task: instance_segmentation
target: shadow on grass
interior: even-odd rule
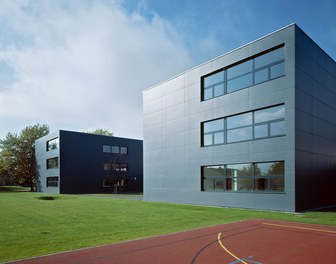
[[[0,192],[30,192],[30,188],[29,187],[15,186],[0,186]]]
[[[51,196],[40,196],[42,197],[37,197],[37,199],[42,200],[53,200],[57,199],[57,197]]]

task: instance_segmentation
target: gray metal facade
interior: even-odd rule
[[[59,140],[60,135],[60,131],[56,131],[45,136],[35,141],[35,150],[37,169],[37,176],[36,174],[37,183],[36,190],[39,191],[48,193],[59,194],[60,192],[60,185],[61,181],[60,176],[60,165],[56,168],[50,169],[47,168],[47,160],[53,158],[58,158],[59,160],[60,154],[60,148],[58,147],[50,151],[47,151],[47,141],[58,138]],[[58,177],[59,183],[57,187],[47,187],[47,177]]]
[[[194,68],[158,85],[145,90],[143,94],[144,128],[144,199],[148,201],[162,201],[178,203],[288,211],[298,211],[336,204],[335,196],[332,189],[335,185],[336,145],[336,63],[329,57],[296,25],[293,24]],[[202,122],[283,104],[285,108],[283,136],[209,146],[202,146]],[[265,51],[281,45],[284,47],[284,76],[258,84],[208,100],[202,100],[202,88],[201,81],[203,76],[258,55]],[[279,192],[255,191],[244,192],[222,191],[202,191],[202,166],[226,164],[254,163],[284,161],[284,190]]]
[[[143,192],[143,144],[142,140],[122,138],[60,130],[38,139],[35,143],[36,147],[37,171],[37,190],[42,192],[49,193],[75,194],[78,193],[112,193],[116,191],[121,192]],[[54,147],[53,145],[55,138],[57,143]],[[122,147],[124,152],[120,151]]]

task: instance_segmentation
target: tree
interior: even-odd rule
[[[3,184],[13,184],[17,182],[18,182],[15,171],[16,165],[17,148],[18,142],[18,138],[17,134],[8,133],[6,136],[5,140],[0,140],[0,179],[1,177],[0,183]]]
[[[115,133],[108,131],[110,130],[104,129],[97,129],[93,131],[89,131],[85,133],[100,135],[111,136],[115,135],[113,134]]]
[[[35,140],[49,133],[49,126],[37,124],[33,126],[29,126],[22,130],[20,134],[8,133],[5,139],[0,141],[0,175],[5,175],[18,184],[29,185],[33,192],[36,181],[36,168],[35,145]]]

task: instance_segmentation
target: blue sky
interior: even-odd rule
[[[269,0],[92,0],[1,0],[0,17],[0,139],[8,132],[17,132],[26,126],[38,123],[48,124],[52,130],[65,129],[83,131],[105,128],[115,132],[115,136],[142,138],[142,90],[188,69],[272,32],[289,24],[295,22],[335,60],[336,56],[336,0],[305,1]]]
[[[184,36],[188,49],[193,50],[193,42],[198,41],[205,41],[210,39],[218,44],[216,49],[212,51],[215,55],[219,55],[274,31],[289,24],[295,22],[334,59],[336,58],[336,21],[335,17],[336,7],[336,1],[330,0],[280,0],[183,0],[155,0],[139,1],[125,0],[125,6],[130,10],[140,10],[141,13],[146,14],[146,9],[149,17],[153,11],[161,17],[171,22],[179,33]],[[209,60],[209,51],[196,51],[203,53],[198,56],[198,60]]]

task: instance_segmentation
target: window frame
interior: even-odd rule
[[[58,169],[59,167],[59,157],[51,157],[53,158],[46,159],[46,168],[47,170],[52,169]],[[54,163],[57,165],[53,166],[52,167],[51,161],[53,160],[57,161]]]
[[[284,53],[285,43],[274,47],[264,51],[255,55],[232,64],[225,67],[212,72],[201,77],[201,95],[200,97],[202,102],[210,100],[221,96],[241,90],[256,85],[282,77],[286,75],[285,70],[285,51]],[[259,58],[278,49],[283,49],[283,58],[264,65],[256,69],[255,60],[257,58]],[[229,92],[228,91],[228,82],[238,79],[249,74],[252,74],[252,81],[250,85],[244,86]],[[245,63],[249,61],[252,61],[252,70],[238,75],[228,79],[227,71]],[[216,74],[221,73],[219,72],[223,72],[223,80],[209,85],[205,86],[206,79]],[[272,77],[272,67],[283,64],[283,73],[278,76]],[[267,79],[265,80],[256,82],[256,74],[261,71],[267,69]],[[215,95],[215,87],[223,83],[223,94]],[[211,97],[205,97],[205,91],[209,91],[211,88]]]
[[[103,145],[103,153],[106,153],[118,155],[128,155],[128,146],[109,145]],[[126,152],[122,150],[126,149]]]
[[[262,193],[286,193],[285,176],[285,163],[284,159],[279,161],[265,161],[261,162],[239,163],[231,164],[209,165],[201,166],[201,191],[208,192],[220,192],[241,193],[245,192]],[[275,164],[278,163],[282,163],[282,167],[283,171],[282,175],[257,175],[254,167],[258,164],[262,164],[264,163],[271,163]],[[231,176],[233,175],[228,176],[228,167],[233,165],[246,165],[250,166],[251,171],[251,175]],[[237,190],[233,190],[232,186],[234,181],[238,181],[240,180],[246,180],[250,181],[251,185],[250,189]],[[209,175],[205,176],[205,168],[209,168],[212,167],[223,167],[223,175]],[[277,179],[283,182],[283,187],[279,190],[272,189],[271,182],[272,179]],[[257,187],[256,180],[259,180],[263,178],[266,182],[266,189],[261,190]],[[210,186],[212,182],[214,185],[212,189],[205,189],[205,181],[208,177],[210,180]],[[222,180],[223,184],[223,190],[216,188],[215,184],[218,179]],[[230,184],[231,188],[228,190],[228,182],[232,182]]]
[[[52,139],[51,139],[47,141],[46,142],[46,150],[47,152],[55,150],[59,148],[59,138],[57,137]],[[53,143],[54,145],[54,146],[52,145]]]
[[[111,147],[113,146],[109,145],[103,145],[103,153],[111,153]]]
[[[119,149],[119,154],[124,155],[128,155],[128,147],[126,146],[120,146]],[[125,150],[126,150],[126,152],[122,151]]]
[[[236,143],[241,142],[247,141],[258,140],[267,138],[280,137],[286,135],[285,130],[285,125],[284,128],[283,134],[278,134],[272,135],[272,124],[283,123],[285,124],[285,112],[284,113],[282,118],[273,119],[255,123],[255,115],[258,111],[275,108],[281,106],[282,106],[285,111],[285,104],[278,104],[246,112],[244,112],[233,115],[223,117],[201,122],[200,126],[201,136],[201,147],[207,147],[219,145]],[[252,118],[252,123],[249,125],[244,125],[232,127],[228,128],[227,120],[232,117],[237,117],[241,115],[242,116],[251,112]],[[251,139],[245,139],[234,141],[228,141],[228,132],[240,129],[244,129],[245,128],[251,128]],[[223,124],[223,129],[219,130],[204,132],[205,123],[216,122],[219,120],[223,120],[224,126]],[[267,136],[256,137],[255,128],[262,125],[267,125]],[[222,143],[215,144],[214,138],[217,133],[224,133],[224,142]],[[205,144],[205,136],[209,136],[210,134],[212,138],[212,144]]]
[[[59,185],[59,177],[57,176],[52,176],[50,177],[46,177],[46,186],[47,188],[54,187],[58,187]]]
[[[128,172],[129,168],[129,164],[125,162],[121,163],[109,162],[104,162],[102,168],[103,166],[103,171],[107,171],[124,172]]]

